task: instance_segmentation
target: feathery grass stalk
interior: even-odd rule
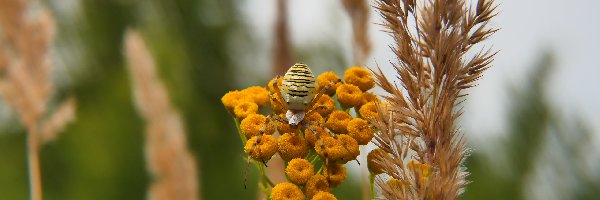
[[[433,0],[427,1],[401,0],[377,0],[376,6],[380,14],[384,19],[383,25],[396,42],[391,47],[397,59],[393,66],[401,82],[401,89],[388,79],[380,69],[374,72],[378,84],[389,94],[385,97],[387,104],[379,105],[379,117],[372,121],[380,131],[376,136],[376,144],[390,156],[377,156],[377,162],[383,166],[384,171],[390,178],[387,182],[380,176],[377,181],[382,190],[382,195],[389,199],[455,199],[463,192],[467,183],[466,178],[468,174],[462,165],[466,155],[465,141],[456,126],[456,122],[462,111],[459,109],[460,99],[466,96],[464,89],[472,87],[475,83],[490,66],[495,54],[490,49],[476,50],[474,56],[468,56],[472,47],[489,37],[498,30],[488,27],[489,20],[496,15],[493,0],[479,0],[474,7],[462,0]]]
[[[52,44],[54,33],[54,19],[49,12],[43,8],[33,6],[33,3],[25,0],[2,0],[0,4],[0,58],[0,92],[8,104],[19,116],[21,122],[27,130],[27,153],[30,199],[37,200],[42,200],[42,190],[41,171],[39,161],[39,150],[41,145],[57,136],[61,129],[74,118],[75,102],[71,99],[61,103],[57,111],[49,112],[48,102],[54,89],[51,77],[52,63],[48,54]]]
[[[147,122],[146,133],[146,143],[147,165],[151,174],[156,178],[148,192],[150,199],[184,199],[195,200],[199,198],[196,161],[187,149],[186,136],[183,121],[175,110],[171,106],[166,88],[156,75],[154,62],[141,36],[137,32],[127,31],[125,38],[125,51],[132,82],[135,102],[140,113]]]
[[[343,4],[346,11],[351,18],[353,34],[354,45],[353,50],[353,65],[361,66],[365,64],[367,58],[371,51],[371,44],[368,33],[369,29],[369,0],[342,0],[342,4]]]

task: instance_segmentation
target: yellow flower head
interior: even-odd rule
[[[304,134],[304,136],[308,143],[312,146],[314,146],[315,142],[320,138],[328,136],[328,133],[322,127],[318,126],[311,126],[312,128],[316,133],[315,133],[310,129],[305,129]]]
[[[330,96],[326,95],[322,95],[317,101],[315,105],[314,109],[317,109],[317,111],[320,115],[325,117],[329,115],[335,108],[335,103],[333,99]]]
[[[320,113],[315,112],[310,115],[311,116],[306,116],[304,120],[311,122],[318,122],[320,124],[326,123],[325,122],[324,118],[319,114]]]
[[[237,118],[241,120],[247,117],[248,115],[255,114],[258,112],[258,106],[256,103],[249,101],[245,101],[237,104],[234,108],[234,113],[236,117]]]
[[[335,81],[340,80],[339,76],[338,76],[333,72],[327,72],[320,74],[317,78],[317,90],[315,91],[319,91],[323,88]],[[337,88],[340,84],[340,82],[339,82],[334,85],[333,85],[327,90],[324,93],[330,96],[332,96],[335,92]]]
[[[285,172],[290,181],[298,185],[304,185],[309,179],[311,177],[314,175],[314,168],[312,164],[308,161],[305,159],[299,158],[295,158],[290,161],[285,169]]]
[[[367,103],[372,102],[381,103],[381,101],[375,94],[368,92],[363,92],[361,99],[361,102],[359,106],[358,105],[359,109],[363,105]]]
[[[327,171],[325,175],[329,182],[330,187],[335,187],[344,181],[346,177],[347,172],[345,167],[343,165],[339,164],[331,164],[327,166]]]
[[[277,122],[277,129],[280,134],[287,133],[297,133],[298,131],[298,127],[294,127],[287,123],[281,122]],[[280,114],[279,116],[284,119],[286,118],[285,114]]]
[[[277,151],[277,143],[275,139],[272,135],[264,135],[262,136],[255,136],[249,139],[246,144],[244,149],[246,153],[250,155],[250,157],[256,160],[263,161],[268,161]]]
[[[337,135],[338,139],[342,146],[343,152],[342,158],[338,162],[345,163],[349,161],[357,159],[356,158],[360,153],[359,146],[356,140],[351,137],[351,136],[344,134],[342,135]]]
[[[342,142],[332,137],[328,136],[324,137],[322,137],[315,143],[315,147],[314,147],[317,154],[323,158],[329,159],[334,161],[342,158],[346,153],[346,149],[342,146]]]
[[[369,142],[370,142],[374,135],[375,131],[371,128],[369,124],[366,120],[359,118],[353,118],[348,124],[348,134],[357,141],[359,145],[365,145]]]
[[[361,118],[366,119],[371,119],[376,118],[378,117],[378,113],[377,106],[375,102],[371,102],[364,104],[359,110],[359,112],[361,116]]]
[[[249,115],[240,122],[240,128],[243,134],[248,138],[259,135],[260,134],[260,130],[263,129],[263,134],[272,134],[275,130],[272,124],[266,125],[266,118],[264,115],[258,114],[251,114]]]
[[[365,69],[361,67],[355,66],[346,70],[344,74],[344,78],[345,82],[359,87],[361,91],[366,91],[374,87],[375,83],[374,79],[368,70]]]
[[[273,86],[272,88],[273,84],[273,80],[275,79],[271,79],[268,84],[268,88],[270,92],[276,94],[274,93],[279,93],[280,91],[275,89]],[[279,77],[277,80],[277,86],[280,90],[282,86],[283,77]]]
[[[368,155],[367,156],[367,164],[369,171],[370,171],[375,174],[379,174],[384,173],[384,167],[377,162],[381,160],[379,159],[382,157],[386,158],[390,156],[383,150],[381,149],[375,149],[371,151],[370,151]]]
[[[337,98],[341,105],[345,107],[357,107],[360,105],[362,97],[362,91],[357,86],[345,83],[345,84],[340,85],[336,90]]]
[[[420,181],[417,183],[422,184],[426,184],[428,180],[429,172],[430,174],[430,169],[429,165],[425,164],[421,164],[419,161],[415,160],[410,160],[407,164],[408,169],[413,172],[418,179]]]
[[[330,114],[325,125],[327,128],[335,133],[340,134],[345,134],[347,133],[347,129],[348,123],[352,120],[352,116],[345,112],[340,110],[336,110]]]
[[[248,96],[250,96],[257,105],[262,106],[266,105],[269,101],[269,96],[268,98],[269,91],[263,87],[257,86],[252,86],[241,91],[243,92]]]
[[[325,176],[318,174],[311,177],[306,184],[306,187],[305,187],[308,198],[313,198],[317,193],[322,192],[329,192],[330,188],[327,180]]]
[[[298,134],[294,133],[285,133],[278,138],[278,146],[279,154],[283,160],[288,161],[294,158],[303,158],[307,156],[309,152],[309,148],[308,144],[305,139]]]
[[[252,101],[252,99],[243,92],[235,90],[236,91],[231,91],[225,94],[221,99],[222,102],[225,107],[232,113],[235,107],[235,106],[242,102]]]
[[[273,200],[304,200],[305,196],[302,191],[299,187],[291,183],[287,182],[283,182],[276,185],[272,188],[270,198]]]
[[[332,194],[328,192],[323,192],[321,191],[319,192],[313,196],[311,200],[337,200],[337,198]]]
[[[392,178],[390,178],[387,182],[390,187],[394,191],[398,191],[403,192],[404,190],[405,185],[403,181],[398,179]]]

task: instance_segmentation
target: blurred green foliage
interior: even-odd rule
[[[590,147],[592,132],[582,119],[571,120],[563,118],[557,110],[553,108],[546,98],[545,92],[547,88],[548,79],[554,68],[554,55],[550,52],[544,52],[523,85],[513,88],[509,94],[511,98],[508,119],[507,133],[503,134],[504,138],[498,142],[498,148],[493,148],[493,154],[475,151],[467,158],[467,169],[471,174],[468,178],[472,183],[468,185],[467,191],[462,199],[528,199],[527,183],[534,174],[537,165],[549,164],[555,166],[572,166],[566,169],[558,169],[568,171],[567,175],[572,175],[577,177],[562,177],[554,171],[554,178],[559,180],[574,179],[574,183],[564,183],[564,185],[574,186],[575,190],[569,199],[596,199],[600,194],[600,177],[587,176],[582,166],[582,154],[586,154],[585,149]],[[556,151],[564,153],[559,156],[553,156],[544,163],[540,162],[549,151]],[[536,191],[540,192],[554,192],[552,191]]]

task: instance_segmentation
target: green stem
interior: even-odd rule
[[[371,171],[369,174],[370,190],[370,199],[373,200],[375,199],[374,182],[374,179],[375,177],[373,173]]]
[[[234,117],[233,118],[235,122],[237,131],[238,131],[238,135],[239,135],[241,140],[243,143],[243,145],[245,145],[247,141],[246,137],[245,136],[242,132],[240,128],[240,123],[238,119]]]

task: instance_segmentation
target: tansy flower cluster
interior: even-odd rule
[[[266,87],[254,86],[241,90],[231,91],[225,94],[221,100],[224,106],[233,117],[238,129],[240,137],[244,145],[244,150],[248,155],[248,162],[252,162],[258,167],[262,177],[259,185],[272,200],[287,199],[320,199],[324,200],[337,199],[330,191],[343,182],[347,174],[344,164],[357,158],[360,153],[359,146],[368,144],[374,136],[375,131],[369,122],[370,118],[377,117],[377,106],[380,102],[376,95],[367,91],[374,87],[375,83],[371,73],[362,67],[351,67],[344,72],[343,80],[333,72],[326,72],[317,76],[315,85],[317,93],[321,91],[323,95],[314,95],[314,110],[307,110],[301,125],[291,125],[285,122],[286,114],[285,106],[277,99],[277,95],[281,94],[282,78],[274,79],[269,82]],[[269,160],[275,156],[279,157],[285,161],[286,166],[284,172],[289,181],[283,183],[273,184],[264,173],[264,168]],[[351,115],[351,109],[357,114],[356,118]]]

